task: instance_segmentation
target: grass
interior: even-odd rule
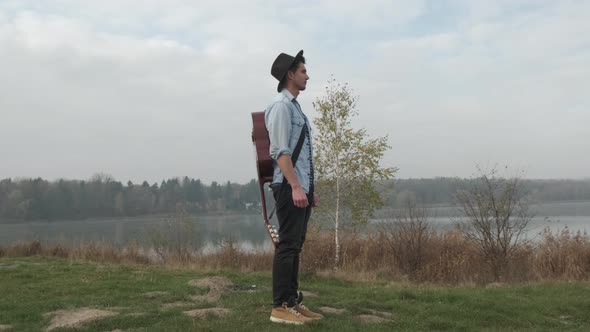
[[[12,325],[12,331],[44,331],[52,318],[43,314],[57,310],[86,307],[118,311],[120,315],[84,325],[75,331],[111,331],[117,329],[128,331],[278,331],[286,330],[327,331],[389,331],[393,330],[488,331],[590,331],[590,284],[586,282],[561,282],[508,285],[495,288],[414,286],[408,287],[382,282],[355,282],[303,273],[301,283],[305,290],[317,293],[320,297],[306,297],[306,304],[313,309],[323,306],[348,309],[345,315],[326,314],[324,320],[302,327],[281,326],[269,322],[271,296],[270,292],[271,276],[265,272],[242,273],[229,271],[204,273],[184,268],[157,267],[146,265],[99,264],[52,257],[34,256],[24,257],[0,258],[0,325]],[[259,292],[234,292],[224,296],[216,303],[195,303],[189,307],[161,310],[162,304],[187,300],[190,295],[203,294],[207,291],[188,286],[188,281],[214,275],[227,277],[236,285],[258,285]],[[185,316],[182,311],[216,306],[230,309],[231,313],[224,318],[212,317],[202,320]],[[371,309],[394,314],[389,322],[369,324],[360,322],[354,316],[371,313]],[[154,291],[165,291],[169,294],[151,299],[142,294]],[[144,313],[144,316],[130,316],[131,313]],[[57,329],[53,331],[71,331],[72,329]]]

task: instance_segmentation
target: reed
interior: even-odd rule
[[[363,233],[348,231],[342,235],[342,259],[334,270],[334,249],[333,236],[330,232],[311,229],[308,233],[301,259],[301,269],[305,273],[337,276],[351,280],[374,280],[418,284],[453,285],[483,285],[498,281],[476,248],[458,231],[430,232],[420,240],[419,245],[413,240],[413,234],[401,234],[381,229],[373,232]],[[271,271],[273,252],[269,250],[247,251],[240,250],[232,239],[221,243],[215,251],[205,253],[194,250],[171,251],[163,258],[151,248],[140,247],[136,242],[120,248],[106,242],[86,243],[68,247],[60,244],[44,244],[39,241],[21,242],[0,248],[0,257],[39,256],[60,257],[75,261],[89,261],[103,263],[151,264],[169,266],[187,266],[200,271],[230,270],[244,272]],[[587,234],[571,233],[567,228],[556,234],[545,228],[542,238],[538,242],[519,245],[499,282],[504,283],[515,283],[537,281],[577,281],[590,279],[590,238]]]

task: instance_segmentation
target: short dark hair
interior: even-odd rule
[[[280,83],[280,90],[282,90],[283,89],[285,85],[287,80],[288,72],[295,72],[298,68],[300,64],[305,64],[305,58],[302,54],[301,56],[297,56],[292,64],[289,68],[283,79]]]

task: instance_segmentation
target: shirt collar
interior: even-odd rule
[[[296,97],[295,97],[288,91],[289,90],[285,88],[280,92],[282,93],[288,97],[290,101],[292,101],[296,100]]]

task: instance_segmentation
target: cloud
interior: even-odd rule
[[[582,31],[590,31],[589,6],[573,6],[560,3],[525,15],[504,16],[502,8],[497,8],[488,20],[467,18],[450,31],[422,36],[393,39],[377,45],[374,49],[375,62],[369,67],[370,77],[380,77],[377,81],[361,83],[367,124],[376,125],[378,133],[391,133],[393,151],[387,157],[390,162],[400,166],[402,175],[410,176],[421,175],[426,176],[436,168],[441,174],[466,175],[474,164],[498,161],[527,169],[531,177],[545,177],[559,169],[564,169],[563,160],[590,147],[585,124],[590,118],[590,102],[584,91],[590,72],[590,51],[588,38],[570,38]],[[590,165],[590,157],[579,155],[568,168],[571,173],[560,176],[585,176],[585,165]],[[390,113],[392,122],[379,121],[383,112]],[[458,160],[451,161],[458,151]]]
[[[157,158],[170,154],[177,159],[203,149],[208,153],[206,146],[188,147],[189,140],[204,142],[215,133],[205,124],[208,112],[214,110],[215,96],[219,92],[215,87],[217,71],[199,51],[175,41],[150,38],[142,39],[99,32],[72,20],[27,13],[17,16],[0,30],[0,42],[3,46],[0,83],[4,88],[0,98],[2,121],[3,150],[16,154],[23,150],[29,151],[32,155],[8,158],[2,173],[13,174],[16,169],[24,175],[35,175],[36,163],[43,162],[54,171],[45,176],[68,175],[85,178],[95,171],[111,172],[119,176],[153,178],[148,174],[141,174],[142,165],[163,162]],[[66,166],[59,161],[74,158]],[[96,161],[95,167],[88,161]]]
[[[311,81],[301,100],[304,110],[313,117],[311,102],[322,94],[322,88],[332,73],[340,81],[348,81],[360,96],[361,115],[356,123],[367,128],[372,135],[390,135],[393,148],[386,156],[386,164],[401,167],[400,176],[470,175],[476,162],[496,161],[528,166],[531,177],[586,177],[590,156],[581,155],[569,164],[562,163],[577,151],[588,150],[589,133],[583,125],[589,121],[589,101],[585,89],[589,84],[590,39],[580,31],[589,31],[590,4],[578,1],[543,2],[533,1],[506,1],[494,2],[450,1],[441,6],[429,2],[375,1],[348,3],[332,1],[302,2],[225,1],[209,2],[179,1],[57,1],[7,0],[0,2],[0,149],[3,153],[0,177],[29,176],[86,178],[95,172],[107,172],[119,179],[158,181],[164,177],[190,175],[207,181],[218,180],[246,181],[255,175],[250,135],[250,112],[263,110],[275,91],[276,82],[269,74],[271,64],[278,53],[305,50]]]

